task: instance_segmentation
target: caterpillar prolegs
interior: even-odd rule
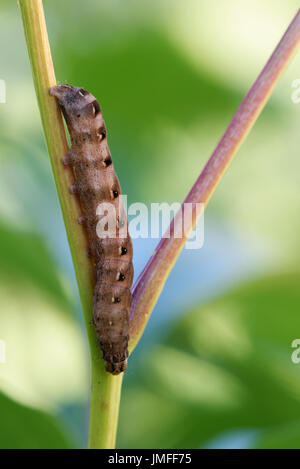
[[[71,166],[74,174],[75,182],[70,191],[78,194],[82,210],[82,216],[79,221],[85,225],[87,232],[90,246],[89,253],[95,263],[95,285],[93,301],[93,321],[106,365],[106,370],[114,374],[118,374],[127,368],[129,317],[131,302],[131,286],[133,277],[132,250],[132,245],[128,230],[128,221],[121,200],[121,190],[119,182],[113,167],[111,155],[107,143],[106,130],[100,106],[94,96],[84,89],[65,84],[50,88],[50,94],[56,97],[64,116],[69,132],[71,143],[70,151],[63,159],[63,164]],[[104,213],[99,214],[99,204],[108,203],[117,209],[113,236],[103,237],[99,235],[97,227]]]

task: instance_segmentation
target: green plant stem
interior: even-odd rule
[[[123,374],[115,376],[105,372],[103,359],[98,366],[92,366],[92,382],[91,393],[90,416],[89,447],[91,449],[103,448],[111,449],[115,447],[118,420],[119,406],[121,395],[121,390]]]
[[[133,294],[130,328],[130,350],[133,350],[139,340],[148,321],[151,313],[167,278],[186,241],[187,236],[179,238],[172,236],[181,221],[180,213],[184,213],[184,203],[193,204],[193,216],[187,232],[191,232],[201,214],[201,210],[197,211],[196,204],[201,204],[204,209],[237,151],[245,139],[261,112],[279,78],[285,69],[300,44],[300,9],[296,15],[259,76],[242,102],[217,146],[197,180],[184,201],[181,210],[175,216],[168,230],[171,236],[162,238],[135,284]]]
[[[68,151],[68,145],[62,116],[55,99],[49,96],[49,88],[56,84],[55,75],[51,55],[42,2],[41,0],[19,0],[26,40],[39,107],[48,150],[66,229],[78,285],[89,343],[91,360],[91,388],[89,448],[114,448],[115,443],[122,378],[113,376],[106,372],[92,322],[92,299],[94,283],[93,266],[86,254],[88,246],[86,234],[76,220],[81,214],[80,205],[77,197],[71,196],[68,189],[73,182],[73,175],[71,170],[65,170],[60,160]]]

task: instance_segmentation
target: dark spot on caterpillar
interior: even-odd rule
[[[81,96],[85,96],[90,93],[88,91],[81,88],[81,90],[80,88],[78,92]]]
[[[95,118],[100,112],[101,111],[99,103],[98,103],[96,99],[92,104],[93,106],[93,112]]]
[[[125,280],[125,275],[124,274],[120,272],[118,276],[118,281],[122,281]]]
[[[97,135],[100,141],[104,140],[106,136],[106,132],[105,129],[99,129],[97,133]]]
[[[121,255],[125,255],[127,252],[127,248],[125,247],[121,247]]]
[[[104,161],[104,165],[107,167],[111,165],[112,163],[112,159],[109,155]]]

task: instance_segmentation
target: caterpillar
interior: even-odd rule
[[[71,193],[78,195],[83,215],[77,220],[84,225],[87,231],[89,243],[89,255],[92,259],[95,269],[95,285],[93,299],[93,322],[99,343],[106,365],[106,370],[115,375],[124,371],[127,367],[129,318],[131,302],[131,288],[133,276],[132,249],[132,243],[128,231],[128,222],[122,201],[120,184],[114,169],[111,155],[107,142],[107,133],[100,106],[95,97],[85,89],[66,84],[50,87],[50,95],[56,98],[66,121],[71,143],[69,151],[62,159],[63,165],[72,167],[75,183],[69,188]],[[118,214],[115,219],[114,226],[114,236],[98,236],[98,225],[103,219],[104,213],[99,214],[99,204],[111,204]]]

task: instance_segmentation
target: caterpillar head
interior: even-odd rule
[[[56,97],[60,106],[66,121],[71,138],[83,134],[87,133],[89,134],[94,131],[96,136],[98,131],[104,128],[104,124],[101,109],[95,97],[85,89],[66,84],[62,84],[49,88],[50,95]]]

